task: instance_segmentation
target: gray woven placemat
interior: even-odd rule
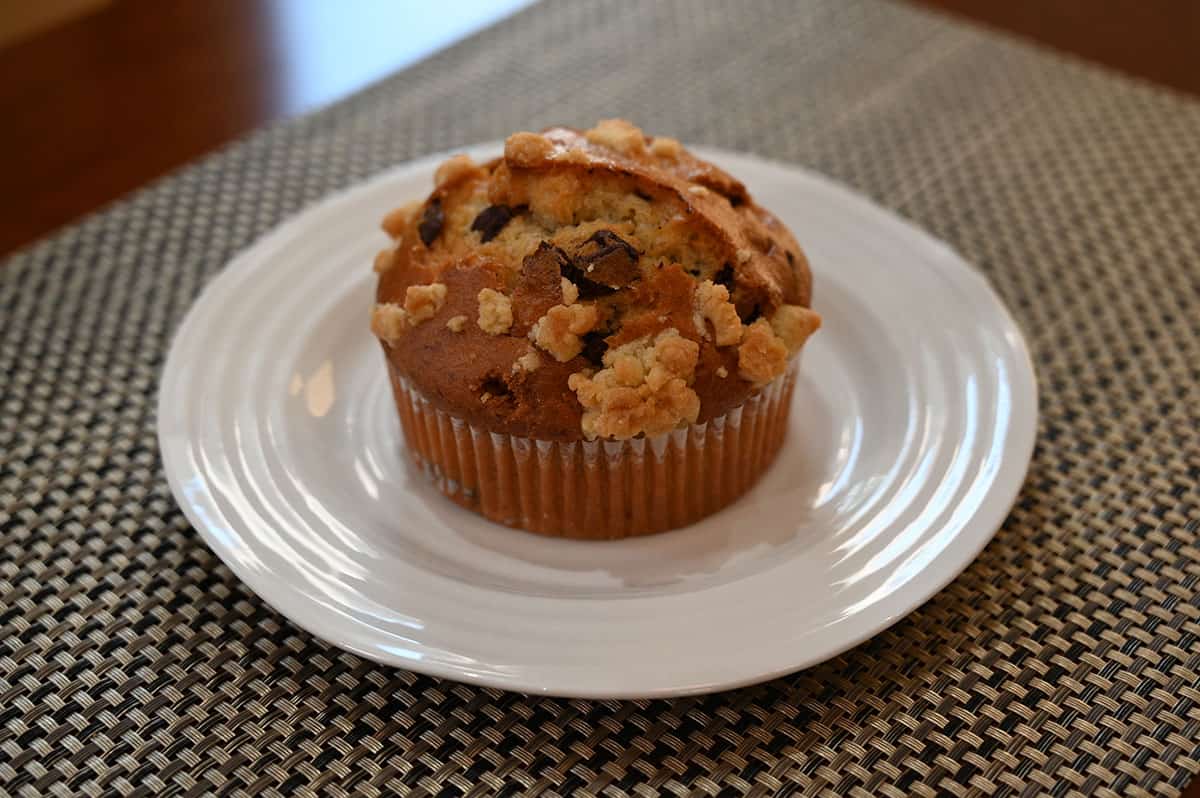
[[[573,793],[947,795],[1174,795],[1200,765],[1200,104],[898,6],[862,0],[671,3],[554,2],[530,10],[322,113],[270,128],[21,253],[0,268],[0,794],[386,794]],[[174,504],[161,471],[154,432],[154,392],[170,334],[201,287],[241,247],[308,202],[413,156],[558,122],[581,125],[615,114],[693,142],[743,149],[812,166],[856,186],[954,244],[989,276],[1028,333],[1043,391],[1040,441],[1027,483],[1006,526],[966,574],[893,629],[822,666],[754,688],[689,700],[620,703],[539,699],[458,685],[375,665],[311,639],[249,593],[207,549]]]

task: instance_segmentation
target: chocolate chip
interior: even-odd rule
[[[536,251],[523,259],[522,270],[528,277],[551,271],[556,272],[561,275],[565,274],[564,269],[570,268],[571,263],[569,257],[564,251],[547,241],[541,241]]]
[[[735,194],[728,197],[730,203],[732,207],[736,208],[744,204],[745,198],[740,195]]]
[[[594,299],[614,293],[617,289],[602,284],[594,281],[582,270],[572,262],[569,261],[561,266],[561,275],[569,280],[579,289],[579,299]]]
[[[574,264],[584,275],[587,280],[614,289],[628,285],[639,278],[638,260],[640,253],[631,245],[610,230],[599,230],[579,247],[573,260]]]
[[[523,211],[527,206],[521,206],[514,208],[504,205],[491,205],[479,213],[472,223],[470,229],[481,233],[481,241],[485,243],[493,239],[500,233],[513,217]]]
[[[790,251],[786,251],[787,260],[790,266],[795,266],[795,258],[794,254]]]
[[[536,250],[524,258],[512,295],[512,305],[514,318],[513,335],[523,335],[550,308],[562,301],[561,279],[570,263],[568,256],[562,250],[543,240]]]
[[[599,368],[603,366],[603,357],[608,348],[608,344],[605,339],[607,333],[602,331],[593,331],[587,333],[582,336],[583,346],[582,354],[590,363]]]
[[[732,293],[734,286],[734,272],[731,264],[726,263],[717,271],[712,280],[715,284],[723,286]]]
[[[444,224],[444,213],[441,206],[440,198],[435,198],[425,206],[421,222],[418,226],[418,232],[423,243],[427,248],[439,236]]]

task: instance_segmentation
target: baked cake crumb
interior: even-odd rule
[[[580,354],[583,348],[581,336],[593,329],[598,321],[598,312],[593,305],[572,304],[552,306],[533,326],[530,332],[531,339],[540,347],[551,354],[560,362],[564,362]]]
[[[447,285],[440,283],[434,283],[427,285],[417,285],[407,286],[404,308],[407,313],[409,323],[415,326],[430,318],[438,312],[444,304],[447,292]]]
[[[594,374],[580,372],[569,376],[568,385],[576,394],[584,410],[581,425],[586,438],[629,438],[642,434],[650,436],[667,432],[683,424],[694,423],[700,411],[700,399],[691,386],[699,354],[699,344],[681,336],[676,328],[669,328],[653,338],[646,336],[608,351],[603,358],[604,368]]]
[[[786,345],[775,333],[768,321],[764,319],[758,319],[752,324],[746,327],[742,342],[738,351],[739,376],[757,385],[762,385],[786,372],[789,353]]]
[[[728,377],[728,371],[726,367],[722,366],[717,369],[715,373],[718,378],[724,379]]]
[[[705,187],[701,185],[693,185],[688,187],[687,191],[691,194],[696,195],[704,195],[709,193],[709,190]]]
[[[697,286],[695,294],[695,309],[699,320],[696,326],[707,336],[707,327],[703,324],[706,320],[712,323],[715,334],[715,341],[718,346],[725,346],[740,343],[743,332],[742,324],[735,307],[729,300],[729,293],[726,287],[714,284],[711,280],[705,280]]]
[[[446,327],[453,332],[458,333],[463,331],[468,321],[468,317],[465,315],[456,315],[447,320]]]
[[[373,307],[371,317],[371,330],[376,337],[390,345],[394,345],[400,338],[408,324],[408,314],[402,307],[394,303],[380,303]]]
[[[509,297],[488,287],[480,290],[477,296],[479,311],[478,326],[485,332],[494,336],[508,332],[513,323],[512,304]]]
[[[736,254],[737,259],[740,264],[745,264],[752,258],[753,254],[752,250],[748,249],[739,249]]]

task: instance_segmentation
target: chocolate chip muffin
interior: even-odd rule
[[[409,452],[448,497],[496,521],[546,534],[583,538],[613,538],[661,531],[692,522],[723,507],[749,488],[771,462],[785,436],[796,355],[821,321],[811,308],[811,276],[803,252],[784,224],[754,202],[738,179],[691,154],[674,139],[648,136],[626,121],[609,119],[586,131],[561,128],[512,134],[501,158],[481,165],[460,154],[438,167],[431,196],[388,213],[382,226],[395,242],[374,261],[379,280],[370,326],[381,341]]]

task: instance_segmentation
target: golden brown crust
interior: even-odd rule
[[[495,431],[543,439],[576,440],[588,434],[622,438],[722,415],[780,373],[820,321],[810,309],[811,281],[806,259],[788,230],[772,215],[755,204],[737,179],[692,155],[673,139],[648,137],[626,121],[608,120],[585,132],[562,128],[510,136],[502,158],[481,166],[459,155],[439,167],[434,192],[422,203],[397,209],[383,221],[394,245],[375,258],[379,281],[372,324],[393,366],[440,408]],[[605,354],[658,341],[666,331],[695,351],[693,367],[658,389],[622,384]],[[596,393],[597,381],[640,394],[633,406],[627,391],[609,402]],[[629,362],[622,360],[623,377],[631,377]]]

